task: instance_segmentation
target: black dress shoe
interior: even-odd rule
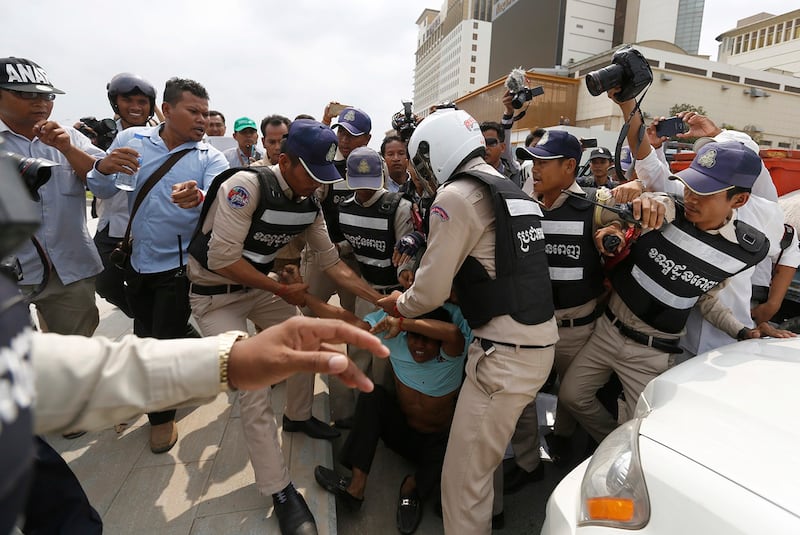
[[[530,482],[539,481],[544,477],[544,466],[541,461],[533,471],[529,472],[517,466],[510,474],[504,477],[503,494],[512,494],[518,491]]]
[[[341,498],[342,502],[349,511],[358,511],[361,507],[363,503],[363,498],[358,498],[349,493],[347,490],[350,480],[340,476],[334,471],[318,464],[315,469],[314,473],[317,483],[325,490]]]
[[[284,415],[282,420],[284,432],[302,432],[311,438],[331,440],[339,437],[342,434],[337,430],[315,418],[313,416],[307,420],[301,421],[295,421],[290,419]]]
[[[405,483],[410,476],[406,476],[401,484],[396,516],[396,524],[399,532],[406,535],[414,533],[419,525],[422,517],[422,506],[420,497],[416,489],[406,495],[402,494],[402,489]]]
[[[554,465],[558,467],[566,467],[571,461],[571,447],[570,438],[557,435],[550,433],[544,436],[548,448],[548,453]]]
[[[317,535],[317,530],[314,518],[303,497],[299,494],[291,483],[285,489],[273,495],[273,501],[275,513],[278,519],[280,530],[282,535]]]

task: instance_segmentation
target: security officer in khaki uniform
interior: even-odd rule
[[[340,112],[336,123],[330,128],[335,130],[338,146],[332,163],[343,178],[346,172],[346,160],[352,150],[367,145],[371,138],[371,119],[364,111],[353,107],[347,107]],[[319,187],[316,193],[319,199],[331,240],[337,246],[341,259],[354,271],[358,271],[358,264],[353,256],[352,251],[339,226],[338,205],[352,194],[343,180]],[[313,251],[306,248],[304,252],[301,267],[302,278],[309,284],[309,292],[326,303],[334,293],[338,293],[341,306],[351,312],[355,312],[355,295],[334,281],[321,269],[320,260]],[[330,104],[322,123],[330,123],[330,117],[326,114]]]
[[[414,230],[411,215],[411,203],[399,193],[390,193],[385,187],[388,176],[385,164],[379,153],[367,147],[360,147],[353,150],[348,157],[346,171],[346,184],[353,194],[339,205],[339,225],[345,238],[352,248],[362,277],[379,293],[387,296],[396,290],[403,290],[397,279],[401,271],[413,268],[408,264],[395,267],[392,263],[392,253],[398,240]],[[370,370],[370,375],[375,382],[382,385],[387,383],[385,360],[377,360],[365,352],[355,349],[348,354],[364,371]],[[377,309],[375,304],[360,298],[356,298],[356,317],[363,317]],[[347,422],[337,421],[337,426],[346,428]]]
[[[764,334],[783,336],[780,332],[764,323],[757,329],[747,329],[716,296],[728,278],[755,265],[765,257],[770,243],[763,233],[736,217],[736,209],[748,202],[752,187],[761,170],[761,162],[757,154],[738,142],[708,143],[699,151],[689,168],[670,178],[680,180],[684,185],[683,203],[676,203],[667,198],[666,225],[651,225],[631,246],[628,254],[610,271],[611,295],[605,314],[598,319],[594,332],[569,368],[560,388],[560,400],[597,442],[603,440],[618,424],[596,399],[595,393],[615,371],[622,384],[626,402],[625,411],[620,411],[620,423],[632,418],[637,401],[646,384],[673,364],[675,354],[681,353],[678,343],[692,309],[696,304],[706,319],[719,329],[738,339],[756,337]],[[598,241],[608,232],[622,236],[617,224],[598,232]],[[649,194],[643,194],[643,204]]]
[[[493,477],[523,409],[532,400],[552,369],[554,345],[558,338],[551,296],[539,206],[484,161],[485,143],[477,122],[463,110],[442,109],[425,118],[410,139],[409,151],[418,174],[438,191],[429,212],[430,224],[427,248],[411,288],[404,293],[396,292],[378,303],[393,315],[416,317],[442,305],[454,285],[460,305],[476,337],[469,348],[466,379],[458,400],[443,469],[442,494],[445,532],[457,535],[491,532]]]
[[[277,251],[296,236],[302,235],[325,273],[338,283],[367,300],[374,302],[381,296],[342,262],[328,236],[325,222],[313,193],[320,185],[342,180],[332,163],[337,144],[336,135],[326,126],[313,120],[298,120],[291,124],[277,166],[232,170],[219,175],[209,189],[197,232],[190,245],[189,276],[192,282],[190,296],[193,313],[204,336],[234,329],[245,330],[247,318],[263,329],[300,313],[296,306],[308,286],[302,284],[281,285],[272,270]],[[259,492],[272,497],[283,534],[316,533],[313,516],[290,480],[277,434],[277,427],[271,404],[271,389],[240,393],[241,417]],[[315,438],[335,439],[339,433],[311,415],[314,374],[293,376],[287,383],[287,400],[283,422],[283,431],[302,431]]]
[[[594,244],[594,234],[598,225],[606,224],[615,217],[614,213],[595,206],[590,201],[597,201],[598,189],[580,187],[576,181],[576,175],[582,152],[580,141],[566,131],[551,130],[545,132],[536,147],[517,149],[517,157],[523,160],[532,160],[533,195],[542,203],[544,215],[542,220],[556,317],[559,329],[559,340],[555,347],[555,368],[559,377],[563,378],[572,360],[588,339],[593,330],[598,308],[598,299],[604,291],[601,257]],[[544,468],[539,459],[538,421],[535,402],[524,409],[512,441],[517,469],[505,475],[504,486],[506,493],[514,492],[528,482],[541,479]],[[557,410],[553,435],[548,435],[551,458],[557,463],[567,451],[567,440],[575,430],[576,422],[569,412],[560,406]],[[613,204],[613,199],[607,194],[605,201]],[[565,190],[576,196],[583,196],[585,200],[566,194]]]

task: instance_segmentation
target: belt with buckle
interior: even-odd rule
[[[209,296],[227,294],[242,291],[248,289],[245,286],[236,284],[232,285],[219,285],[205,286],[192,283],[190,286],[190,292],[199,295]]]
[[[478,340],[481,346],[484,350],[488,352],[493,346],[499,346],[512,347],[518,349],[543,349],[551,346],[554,344],[542,345],[524,345],[501,342],[496,341],[484,338],[477,337],[474,339]]]
[[[590,324],[595,321],[598,315],[594,310],[592,313],[586,316],[579,318],[558,320],[558,327],[577,327],[586,325]]]
[[[605,312],[606,317],[610,320],[612,325],[616,327],[622,335],[642,345],[650,347],[664,352],[673,354],[682,353],[683,351],[678,345],[679,338],[669,339],[650,336],[635,330],[627,326],[623,323],[607,308]]]

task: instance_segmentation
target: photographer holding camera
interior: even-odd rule
[[[87,173],[104,153],[75,129],[49,120],[56,95],[65,93],[52,85],[45,70],[31,60],[9,57],[0,59],[0,134],[5,150],[36,158],[43,158],[60,164],[52,170],[52,179],[39,188],[37,205],[42,215],[42,224],[35,236],[41,245],[48,263],[44,266],[32,242],[28,241],[17,252],[23,275],[19,282],[22,292],[31,298],[37,309],[43,330],[65,334],[92,335],[99,322],[99,316],[95,301],[95,277],[103,268],[86,226],[85,178]],[[45,288],[37,288],[43,280],[47,282]]]

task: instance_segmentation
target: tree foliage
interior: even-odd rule
[[[688,111],[692,111],[698,114],[703,115],[708,115],[702,106],[696,106],[692,104],[686,103],[676,104],[671,107],[669,111],[669,116],[671,117],[676,115],[681,112]]]

